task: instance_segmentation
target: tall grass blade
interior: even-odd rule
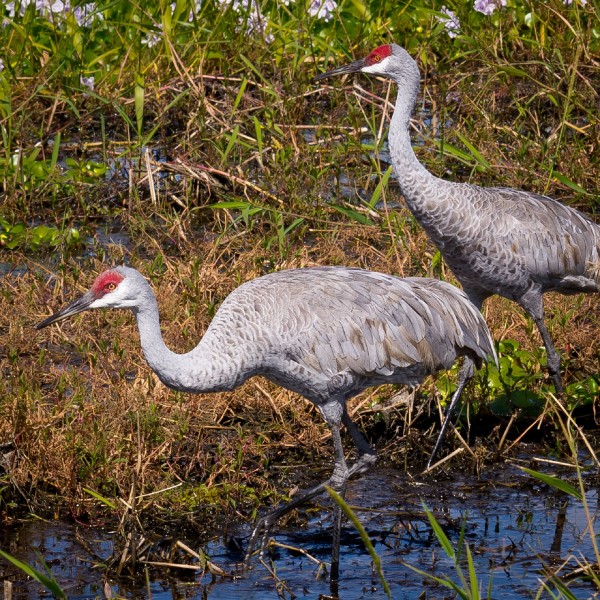
[[[56,133],[53,142],[53,147],[50,165],[50,171],[53,171],[55,169],[58,159],[60,149],[61,135],[60,131]]]
[[[145,94],[144,79],[142,73],[136,74],[134,96],[135,113],[138,138],[141,140],[143,131],[143,124],[144,108]]]
[[[467,542],[464,545],[466,551],[468,567],[469,571],[469,576],[471,596],[470,595],[471,600],[480,600],[480,595],[478,581],[472,554]]]
[[[246,89],[248,83],[248,79],[244,77],[241,84],[235,99],[232,109],[232,115],[235,113],[242,99]]]
[[[335,502],[339,505],[346,516],[352,523],[358,532],[370,555],[376,568],[384,589],[389,599],[392,598],[391,590],[384,576],[380,557],[377,553],[364,527],[345,501],[338,493],[329,486],[324,486]]]
[[[418,568],[405,562],[403,562],[404,565],[416,573],[438,584],[448,588],[454,591],[458,596],[464,600],[470,600],[469,595],[466,591],[459,587],[456,583],[451,580],[447,578],[439,577]]]
[[[233,130],[230,137],[228,144],[223,154],[222,159],[223,163],[226,163],[228,157],[234,146],[237,141],[239,133],[239,125],[236,125]]]
[[[576,600],[579,598],[557,577],[553,577],[547,582],[542,582],[542,586],[541,588],[550,594],[552,598],[558,598],[561,600]],[[559,593],[557,597],[551,589],[549,583],[551,583]]]
[[[83,487],[83,489],[86,493],[90,495],[108,507],[114,510],[117,508],[116,504],[107,498],[103,496],[97,492],[91,489]]]
[[[369,208],[374,209],[381,197],[382,193],[385,188],[392,173],[392,166],[389,166],[387,170],[386,170],[374,191],[371,198],[367,204]]]
[[[41,584],[57,598],[67,598],[65,593],[58,584],[56,580],[44,574],[27,564],[19,560],[11,555],[0,550],[0,556],[21,570],[30,577]]]
[[[591,194],[580,186],[572,181],[568,178],[562,174],[555,170],[552,170],[552,176],[555,178],[567,187],[578,193],[590,196]]]
[[[455,551],[450,541],[443,530],[440,524],[429,510],[425,504],[422,505],[435,535],[447,556],[453,560],[457,559],[456,558]]]
[[[461,132],[456,131],[456,134],[463,143],[469,150],[473,156],[479,164],[487,169],[489,169],[491,165],[485,158],[465,136],[460,133]]]
[[[344,207],[337,205],[331,205],[331,209],[332,208],[344,215],[350,219],[364,225],[374,225],[373,221],[372,221],[365,215],[354,210]]]

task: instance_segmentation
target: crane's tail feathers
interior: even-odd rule
[[[599,291],[600,291],[600,260],[594,262],[589,262],[587,265],[587,272],[590,278],[591,278],[595,281]]]

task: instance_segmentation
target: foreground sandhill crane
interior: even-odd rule
[[[87,293],[37,325],[39,329],[86,310],[105,307],[130,309],[136,317],[143,351],[149,365],[163,383],[172,389],[194,393],[232,390],[252,376],[261,375],[288,389],[300,394],[317,406],[331,430],[335,454],[333,476],[258,521],[249,545],[250,551],[260,536],[264,544],[269,531],[279,518],[302,503],[322,493],[327,485],[343,493],[350,476],[365,473],[375,460],[375,453],[346,412],[346,401],[367,388],[386,383],[417,385],[428,375],[451,367],[458,357],[464,356],[479,364],[490,357],[496,360],[492,338],[480,313],[461,290],[447,283],[432,279],[410,278],[404,279],[365,270],[339,267],[321,267],[275,272],[245,283],[232,292],[221,305],[200,343],[187,354],[176,354],[166,347],[161,334],[157,300],[147,280],[134,268],[117,267],[99,275]],[[358,458],[352,466],[347,466],[340,436],[340,424],[345,425],[358,451]],[[334,539],[331,576],[337,578],[339,562],[339,526],[341,515],[338,510],[336,521],[338,544]]]
[[[388,136],[393,168],[408,207],[436,246],[474,304],[480,309],[484,300],[495,293],[518,303],[536,323],[546,349],[548,370],[558,395],[563,391],[559,358],[545,324],[542,294],[549,291],[571,294],[600,291],[600,226],[583,214],[548,197],[524,191],[505,188],[485,188],[469,184],[448,182],[431,175],[416,157],[410,143],[409,120],[419,92],[420,74],[417,64],[405,50],[395,43],[376,48],[367,57],[317,76],[317,80],[337,75],[359,72],[391,78],[398,84],[398,94]],[[468,374],[473,368],[467,359],[462,369]]]

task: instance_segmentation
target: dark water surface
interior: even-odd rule
[[[492,599],[533,598],[540,588],[544,565],[554,570],[566,562],[561,573],[566,574],[577,567],[577,560],[595,562],[583,504],[538,482],[510,463],[486,468],[482,476],[448,471],[436,479],[415,474],[414,479],[402,472],[380,467],[351,485],[346,498],[351,505],[369,510],[356,511],[375,546],[394,599],[453,598],[455,593],[412,571],[407,565],[458,581],[455,566],[442,550],[423,512],[423,501],[436,516],[453,545],[457,545],[462,528],[474,558],[479,585],[484,598],[492,577]],[[106,598],[106,593],[127,598],[145,598],[252,599],[290,598],[290,592],[299,598],[316,598],[330,593],[328,578],[317,578],[319,567],[306,556],[283,548],[275,548],[265,560],[276,573],[276,578],[254,557],[250,570],[241,571],[242,552],[230,541],[238,539],[245,545],[251,525],[237,523],[234,530],[208,541],[198,540],[195,547],[202,547],[219,567],[237,577],[224,578],[160,571],[154,572],[149,588],[106,579],[91,551],[103,559],[111,554],[111,534],[62,523],[35,520],[0,533],[0,547],[42,570],[41,556],[70,598]],[[358,532],[347,522],[342,535],[340,597],[344,600],[386,598]],[[323,508],[303,527],[278,531],[275,540],[299,548],[328,563],[331,541],[331,504],[323,498]],[[39,584],[27,580],[14,568],[0,561],[0,575],[13,581],[13,599],[51,597]],[[570,582],[570,589],[576,599],[598,597],[592,585]],[[590,486],[586,498],[596,529],[599,505],[597,488]],[[573,471],[534,467],[576,481]],[[467,578],[468,571],[465,559],[461,566]],[[551,598],[546,591],[540,597]]]

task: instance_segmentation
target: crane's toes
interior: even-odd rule
[[[257,549],[262,558],[268,542],[270,533],[277,521],[277,518],[275,514],[271,513],[259,519],[256,524],[249,540],[244,561],[247,564]]]

